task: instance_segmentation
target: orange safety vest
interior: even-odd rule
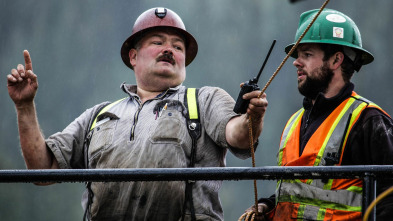
[[[276,206],[275,211],[269,214],[272,220],[291,220],[295,219],[302,220],[361,220],[362,200],[362,179],[344,179],[314,180],[310,179],[302,180],[297,179],[295,180],[280,180],[277,185],[276,192]],[[328,116],[311,137],[307,144],[301,156],[299,156],[299,144],[301,120],[304,112],[303,108],[296,112],[289,120],[284,128],[280,143],[280,147],[277,159],[279,166],[323,166],[327,165],[327,159],[332,156],[336,156],[337,160],[333,165],[341,165],[342,157],[349,133],[364,109],[372,107],[377,108],[384,112],[380,107],[373,103],[352,92],[352,95],[344,101]]]

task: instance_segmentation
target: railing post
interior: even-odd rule
[[[376,182],[375,175],[371,173],[367,172],[365,172],[364,182],[363,187],[363,200],[362,211],[363,215],[368,207],[376,197]],[[376,209],[373,209],[373,210],[369,217],[369,221],[375,221],[376,219]]]

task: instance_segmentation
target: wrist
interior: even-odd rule
[[[15,103],[15,107],[18,114],[23,114],[28,113],[35,112],[35,103],[33,102],[24,102],[22,103]]]

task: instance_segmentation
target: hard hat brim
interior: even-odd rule
[[[337,40],[307,40],[303,41],[303,39],[300,43],[300,44],[307,43],[326,44],[330,44],[346,46],[356,50],[361,56],[362,65],[365,65],[370,63],[374,60],[374,56],[371,53],[364,49],[356,45],[350,44],[346,42],[344,42],[338,43]],[[293,43],[285,47],[285,52],[288,54],[292,48],[295,44],[296,43]],[[297,58],[297,56],[296,49],[291,55],[292,56],[290,57]]]
[[[126,39],[121,48],[121,57],[125,65],[131,69],[133,69],[132,65],[130,64],[129,53],[130,50],[135,47],[135,44],[148,32],[154,30],[158,28],[166,28],[173,29],[180,33],[185,37],[186,43],[186,53],[185,66],[187,66],[193,61],[197,54],[198,50],[198,45],[196,40],[191,34],[186,31],[182,29],[171,26],[157,26],[153,27],[147,28],[135,33]]]

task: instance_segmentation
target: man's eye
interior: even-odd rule
[[[183,51],[183,47],[179,46],[174,46],[176,50]]]
[[[156,41],[154,41],[153,44],[158,45],[162,45],[162,42]]]

